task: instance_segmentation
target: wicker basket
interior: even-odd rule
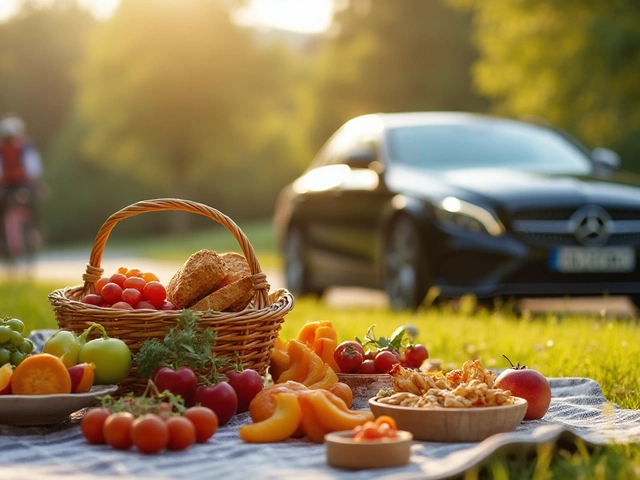
[[[176,324],[181,311],[164,311],[147,309],[127,310],[98,307],[80,302],[84,295],[95,292],[95,284],[103,274],[100,265],[105,244],[114,226],[121,220],[144,213],[170,210],[191,212],[209,217],[228,229],[237,240],[259,286],[249,306],[241,312],[199,312],[202,328],[213,327],[217,337],[212,351],[220,358],[234,358],[237,351],[244,366],[255,370],[264,375],[269,364],[271,352],[285,316],[293,308],[294,298],[288,291],[281,289],[269,295],[269,286],[257,260],[252,246],[242,231],[229,217],[210,207],[196,202],[177,199],[156,199],[135,203],[111,215],[102,226],[96,236],[86,272],[83,276],[84,284],[53,291],[48,297],[53,308],[59,328],[73,331],[79,334],[95,321],[103,325],[109,336],[123,340],[134,354],[138,352],[144,340],[155,338],[163,339],[167,330]],[[130,374],[120,385],[120,394],[131,392],[139,394],[145,389],[147,379],[138,378],[135,363]]]

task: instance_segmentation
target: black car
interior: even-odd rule
[[[331,286],[356,286],[385,289],[392,309],[416,309],[433,286],[442,298],[473,294],[482,299],[504,296],[628,295],[640,307],[640,176],[617,170],[619,159],[614,152],[604,149],[588,150],[571,136],[546,125],[465,113],[416,112],[366,115],[347,122],[324,145],[307,171],[279,194],[274,219],[285,262],[286,284],[294,295],[319,294]]]

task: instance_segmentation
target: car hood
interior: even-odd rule
[[[624,204],[634,208],[640,208],[640,176],[626,172],[617,172],[609,177],[548,174],[502,169],[469,169],[432,174],[414,170],[397,172],[389,177],[391,184],[404,185],[399,190],[390,185],[393,190],[435,199],[450,195],[473,201],[487,202],[511,211],[529,208],[551,208],[574,207],[591,203],[604,206]]]

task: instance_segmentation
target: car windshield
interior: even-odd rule
[[[388,140],[392,161],[404,165],[438,171],[484,168],[503,168],[545,173],[589,174],[593,167],[589,159],[581,150],[558,134],[542,128],[528,125],[503,123],[499,124],[428,125],[396,127],[390,128]]]

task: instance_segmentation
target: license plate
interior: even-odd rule
[[[550,265],[553,270],[564,272],[629,272],[635,270],[636,262],[636,253],[633,247],[602,247],[598,248],[570,247],[562,247],[552,251],[550,258]]]

